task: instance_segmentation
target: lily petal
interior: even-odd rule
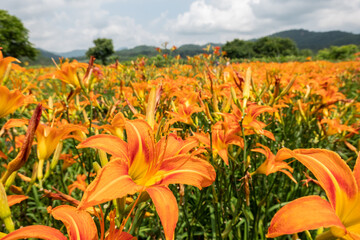
[[[1,240],[14,240],[28,238],[37,238],[47,240],[67,240],[67,238],[58,230],[51,227],[40,225],[34,225],[30,226],[27,226],[16,230],[6,235],[5,237],[1,238]]]
[[[186,184],[198,187],[200,189],[203,187],[207,187],[213,183],[216,177],[216,173],[212,165],[205,161],[198,158],[184,155],[180,155],[175,157],[167,159],[163,162],[159,172],[162,174],[163,178],[158,184],[166,185],[171,184],[178,184],[176,183]]]
[[[229,165],[228,156],[228,151],[226,147],[225,149],[221,149],[217,152],[218,154],[225,163],[227,165]]]
[[[120,230],[116,229],[117,230],[115,234],[110,238],[110,237],[106,237],[105,240],[136,240],[137,238],[132,236],[132,235],[126,232],[120,232]]]
[[[156,144],[156,148],[158,153],[162,153],[166,147],[165,155],[161,157],[165,158],[164,159],[177,155],[184,153],[188,153],[191,150],[198,146],[198,141],[195,137],[190,137],[185,140],[183,140],[179,137],[172,133],[166,138],[161,138],[159,142]]]
[[[266,237],[271,238],[287,234],[291,234],[299,232],[306,230],[316,229],[322,227],[331,227],[336,226],[346,231],[345,226],[341,222],[331,205],[325,200],[318,196],[307,196],[295,200],[291,202],[283,207],[276,213],[271,222]]]
[[[85,209],[88,207],[100,204],[111,200],[116,198],[120,198],[125,196],[128,194],[133,194],[141,190],[144,187],[135,184],[131,178],[128,174],[128,168],[127,163],[119,160],[113,160],[105,165],[98,174],[94,180],[87,188],[78,207],[80,209]]]
[[[348,205],[350,199],[352,199],[357,195],[358,190],[356,182],[351,170],[345,162],[345,161],[341,159],[339,155],[332,151],[321,149],[298,149],[294,151],[288,150],[286,154],[289,153],[308,168],[314,175],[323,189],[325,190],[331,204],[340,218],[349,214],[349,208],[345,205]]]
[[[154,141],[152,131],[153,131],[150,126],[146,121],[142,120],[132,120],[134,121],[129,121],[125,123],[128,141],[130,161],[130,165],[139,165],[141,161],[147,164],[152,162],[154,158]]]
[[[155,160],[155,148],[153,131],[149,124],[143,120],[134,120],[132,121],[127,121],[125,125],[126,129],[128,144],[129,167],[129,174],[133,180],[141,179],[145,176],[149,169],[154,168],[152,167],[158,163]]]
[[[69,239],[72,240],[85,239],[94,240],[98,239],[97,230],[96,226],[94,222],[89,213],[85,211],[79,210],[74,207],[66,205],[62,205],[50,210],[50,212],[54,218],[63,222],[67,229],[69,235]]]
[[[7,196],[7,199],[9,207],[18,203],[22,202],[22,201],[27,199],[30,197],[23,195],[11,195]]]
[[[118,137],[110,135],[100,134],[98,135],[92,136],[88,138],[77,146],[77,148],[85,148],[89,147],[103,150],[108,153],[114,156],[115,157],[121,158],[127,161],[128,157],[127,152],[128,147],[127,143]]]
[[[162,186],[158,186],[154,187],[148,188],[146,190],[150,196],[154,204],[164,229],[165,236],[167,240],[172,240],[174,237],[174,233],[175,229],[178,219],[178,208],[176,200],[172,192],[168,187]]]
[[[360,153],[357,158],[355,166],[353,172],[353,174],[355,178],[355,179],[359,190],[360,186]]]

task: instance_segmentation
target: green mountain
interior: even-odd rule
[[[339,31],[317,32],[310,31],[302,29],[297,30],[291,30],[279,32],[274,34],[270,35],[270,37],[274,37],[289,38],[296,42],[298,49],[310,49],[315,52],[321,49],[328,48],[331,46],[339,46],[351,44],[360,45],[360,34],[355,34],[347,32]]]
[[[141,45],[130,49],[124,49],[116,51],[114,55],[118,56],[120,62],[121,61],[126,61],[137,58],[139,56],[144,56],[149,57],[156,56],[158,53],[155,48],[156,47],[152,46]]]
[[[40,48],[37,48],[38,53],[34,60],[25,57],[18,59],[23,63],[27,62],[31,65],[33,66],[36,65],[43,65],[41,66],[47,65],[45,66],[53,65],[52,58],[57,61],[60,57],[60,56],[51,52],[44,50]]]
[[[61,56],[65,58],[72,58],[85,56],[87,50],[73,50],[68,52],[54,53],[57,55]]]

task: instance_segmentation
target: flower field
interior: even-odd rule
[[[212,52],[183,60],[176,58],[167,61],[164,67],[158,67],[142,57],[126,65],[118,63],[108,66],[96,65],[93,58],[87,63],[65,60],[58,60],[53,67],[27,68],[20,67],[16,58],[0,56],[0,239],[38,238],[43,239],[251,239],[360,239],[360,101],[360,61],[336,62],[316,61],[277,63],[252,62],[228,63],[214,47]]]

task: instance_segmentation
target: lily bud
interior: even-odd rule
[[[3,184],[4,183],[5,183],[8,177],[14,172],[20,169],[26,162],[30,154],[33,141],[35,133],[36,130],[40,121],[42,109],[42,105],[40,103],[36,108],[30,120],[28,128],[26,134],[24,143],[20,151],[16,157],[16,158],[11,161],[8,165],[7,171],[5,173],[1,180]]]
[[[247,101],[248,100],[250,96],[250,92],[251,76],[251,68],[249,67],[246,72],[246,76],[245,81],[243,92],[243,109],[247,108],[246,107]]]
[[[148,100],[146,112],[146,120],[153,129],[155,124],[155,119],[156,101],[156,89],[157,88],[153,87],[152,88],[149,95]]]
[[[14,231],[14,226],[13,222],[11,218],[11,212],[8,204],[7,197],[3,184],[0,181],[0,218],[3,220],[8,231],[10,232]]]

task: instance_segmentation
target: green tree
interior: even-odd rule
[[[298,54],[298,50],[295,42],[288,38],[272,37],[264,37],[259,39],[254,43],[253,48],[255,53],[257,57],[276,57],[283,56],[296,55]]]
[[[359,48],[355,45],[353,44],[349,44],[351,45],[335,46],[331,46],[330,48],[326,48],[319,51],[317,55],[317,57],[320,59],[331,60],[345,60],[354,58],[354,54],[357,52],[359,52]]]
[[[250,58],[254,57],[253,44],[253,42],[236,39],[234,39],[234,40],[230,42],[226,42],[226,43],[222,48],[222,50],[226,52],[226,56],[233,59],[236,58]]]
[[[302,49],[299,51],[299,55],[301,56],[310,57],[314,55],[313,51],[310,49]]]
[[[11,56],[17,58],[24,57],[28,57],[33,60],[37,54],[37,51],[29,41],[28,38],[28,31],[23,25],[21,21],[16,17],[11,15],[5,10],[0,10],[0,47],[3,47],[2,51],[4,56]]]
[[[97,59],[101,60],[102,64],[105,65],[107,64],[107,60],[109,56],[110,56],[114,53],[114,49],[112,41],[112,39],[100,38],[96,39],[92,42],[95,44],[95,47],[89,48],[85,55],[88,57],[93,56]]]

